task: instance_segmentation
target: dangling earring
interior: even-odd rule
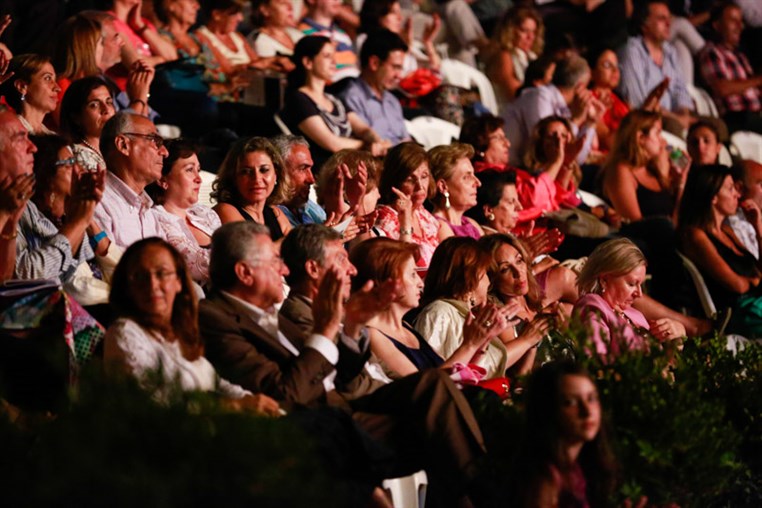
[[[445,207],[446,209],[450,209],[451,205],[449,199],[449,192],[447,191],[444,192],[445,202]]]
[[[54,205],[56,197],[55,193],[51,193],[48,200],[49,207],[52,208]]]
[[[486,218],[490,221],[494,221],[495,219],[495,215],[491,212],[487,214]]]
[[[472,295],[471,294],[468,298],[468,302],[470,307],[472,308],[476,305],[476,301],[474,296]]]
[[[20,99],[21,102],[24,102],[25,100],[25,95],[26,94],[22,93]]]

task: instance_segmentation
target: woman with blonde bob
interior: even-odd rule
[[[530,62],[537,59],[543,51],[544,41],[544,26],[542,18],[536,10],[530,7],[522,6],[515,6],[507,11],[498,25],[492,38],[492,42],[495,47],[495,53],[488,63],[487,74],[496,85],[496,90],[502,98],[504,103],[513,101],[518,90],[525,81],[525,72]]]
[[[270,230],[271,237],[275,241],[279,240],[291,230],[290,224],[284,213],[278,209],[276,205],[282,203],[287,192],[283,185],[283,163],[280,155],[267,138],[253,137],[239,140],[232,147],[223,161],[213,185],[212,199],[218,203],[213,209],[219,215],[222,224],[230,222],[247,220],[266,225]]]
[[[434,206],[433,214],[442,223],[438,233],[440,241],[453,235],[478,239],[484,234],[478,223],[463,214],[477,204],[477,190],[481,185],[475,174],[471,161],[474,155],[474,148],[470,145],[459,143],[453,143],[449,145],[440,145],[429,150],[429,165],[435,189],[431,200]]]
[[[612,359],[629,350],[643,350],[648,348],[649,337],[654,337],[660,340],[670,340],[686,336],[685,327],[679,322],[670,318],[663,318],[650,321],[632,305],[643,296],[642,287],[646,274],[646,259],[638,247],[629,239],[621,238],[608,241],[596,247],[589,257],[578,278],[579,291],[581,296],[575,306],[575,312],[589,329],[591,339],[597,353]]]

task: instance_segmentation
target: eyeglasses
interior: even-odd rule
[[[155,272],[144,271],[131,274],[129,278],[133,282],[143,285],[151,282],[154,277],[162,284],[177,276],[177,271],[163,270],[159,270]]]
[[[603,69],[610,70],[619,69],[618,65],[612,62],[609,61],[605,61],[600,64]]]
[[[275,269],[279,269],[284,263],[282,257],[276,254],[272,259],[266,260],[260,259],[256,259],[248,260],[249,263],[256,265],[269,265]]]
[[[143,133],[125,132],[121,134],[129,136],[134,136],[143,138],[151,141],[155,145],[156,149],[161,149],[164,145],[165,141],[163,137],[155,133],[147,134]]]

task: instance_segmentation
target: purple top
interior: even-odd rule
[[[624,350],[641,350],[647,348],[646,336],[650,328],[647,320],[641,312],[631,307],[620,313],[615,312],[607,302],[598,294],[589,293],[581,297],[575,305],[574,312],[579,315],[590,331],[592,340],[598,354],[604,356],[608,355],[612,359],[620,355]]]
[[[444,218],[437,216],[437,219],[449,225],[456,237],[470,237],[478,240],[482,235],[480,230],[464,216],[461,218],[461,225],[455,225],[450,223]]]

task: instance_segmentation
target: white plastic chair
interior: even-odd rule
[[[717,107],[709,93],[705,90],[689,83],[687,86],[688,91],[696,106],[696,111],[700,116],[704,116],[718,118],[719,114]]]
[[[424,146],[427,150],[439,145],[449,145],[453,139],[458,139],[460,134],[460,128],[456,125],[436,117],[428,116],[421,116],[411,120],[405,120],[405,125],[408,132],[417,142]]]
[[[736,153],[743,159],[750,159],[762,164],[762,135],[748,131],[736,131],[731,137],[731,146],[736,148]]]
[[[677,253],[690,276],[693,282],[706,317],[711,319],[715,317],[717,313],[716,307],[702,275],[693,262],[679,251]]]
[[[727,147],[723,144],[720,151],[719,158],[719,163],[726,166],[732,166],[733,163],[731,155]]]
[[[680,148],[682,150],[687,153],[687,145],[685,140],[672,133],[663,130],[661,133],[662,138],[664,138],[669,146],[676,148]]]
[[[422,470],[412,475],[400,478],[388,479],[384,480],[382,484],[383,488],[391,495],[392,503],[395,508],[424,508],[425,504],[428,480],[425,471]]]
[[[607,203],[600,197],[592,193],[580,189],[577,191],[579,197],[585,205],[591,208],[598,206],[606,206]]]
[[[292,133],[288,127],[277,112],[275,113],[274,114],[274,120],[277,126],[283,134],[290,135],[292,135]]]
[[[459,61],[451,59],[445,59],[441,61],[440,71],[444,82],[467,89],[476,86],[479,92],[482,104],[494,115],[498,115],[498,106],[496,96],[492,84],[485,74],[473,67],[469,65]]]
[[[156,124],[157,133],[165,139],[175,139],[181,137],[181,131],[180,127],[174,125],[166,124]]]
[[[202,182],[199,190],[199,194],[198,203],[210,207],[214,205],[211,199],[212,184],[216,178],[215,174],[207,171],[201,170],[200,175]]]

